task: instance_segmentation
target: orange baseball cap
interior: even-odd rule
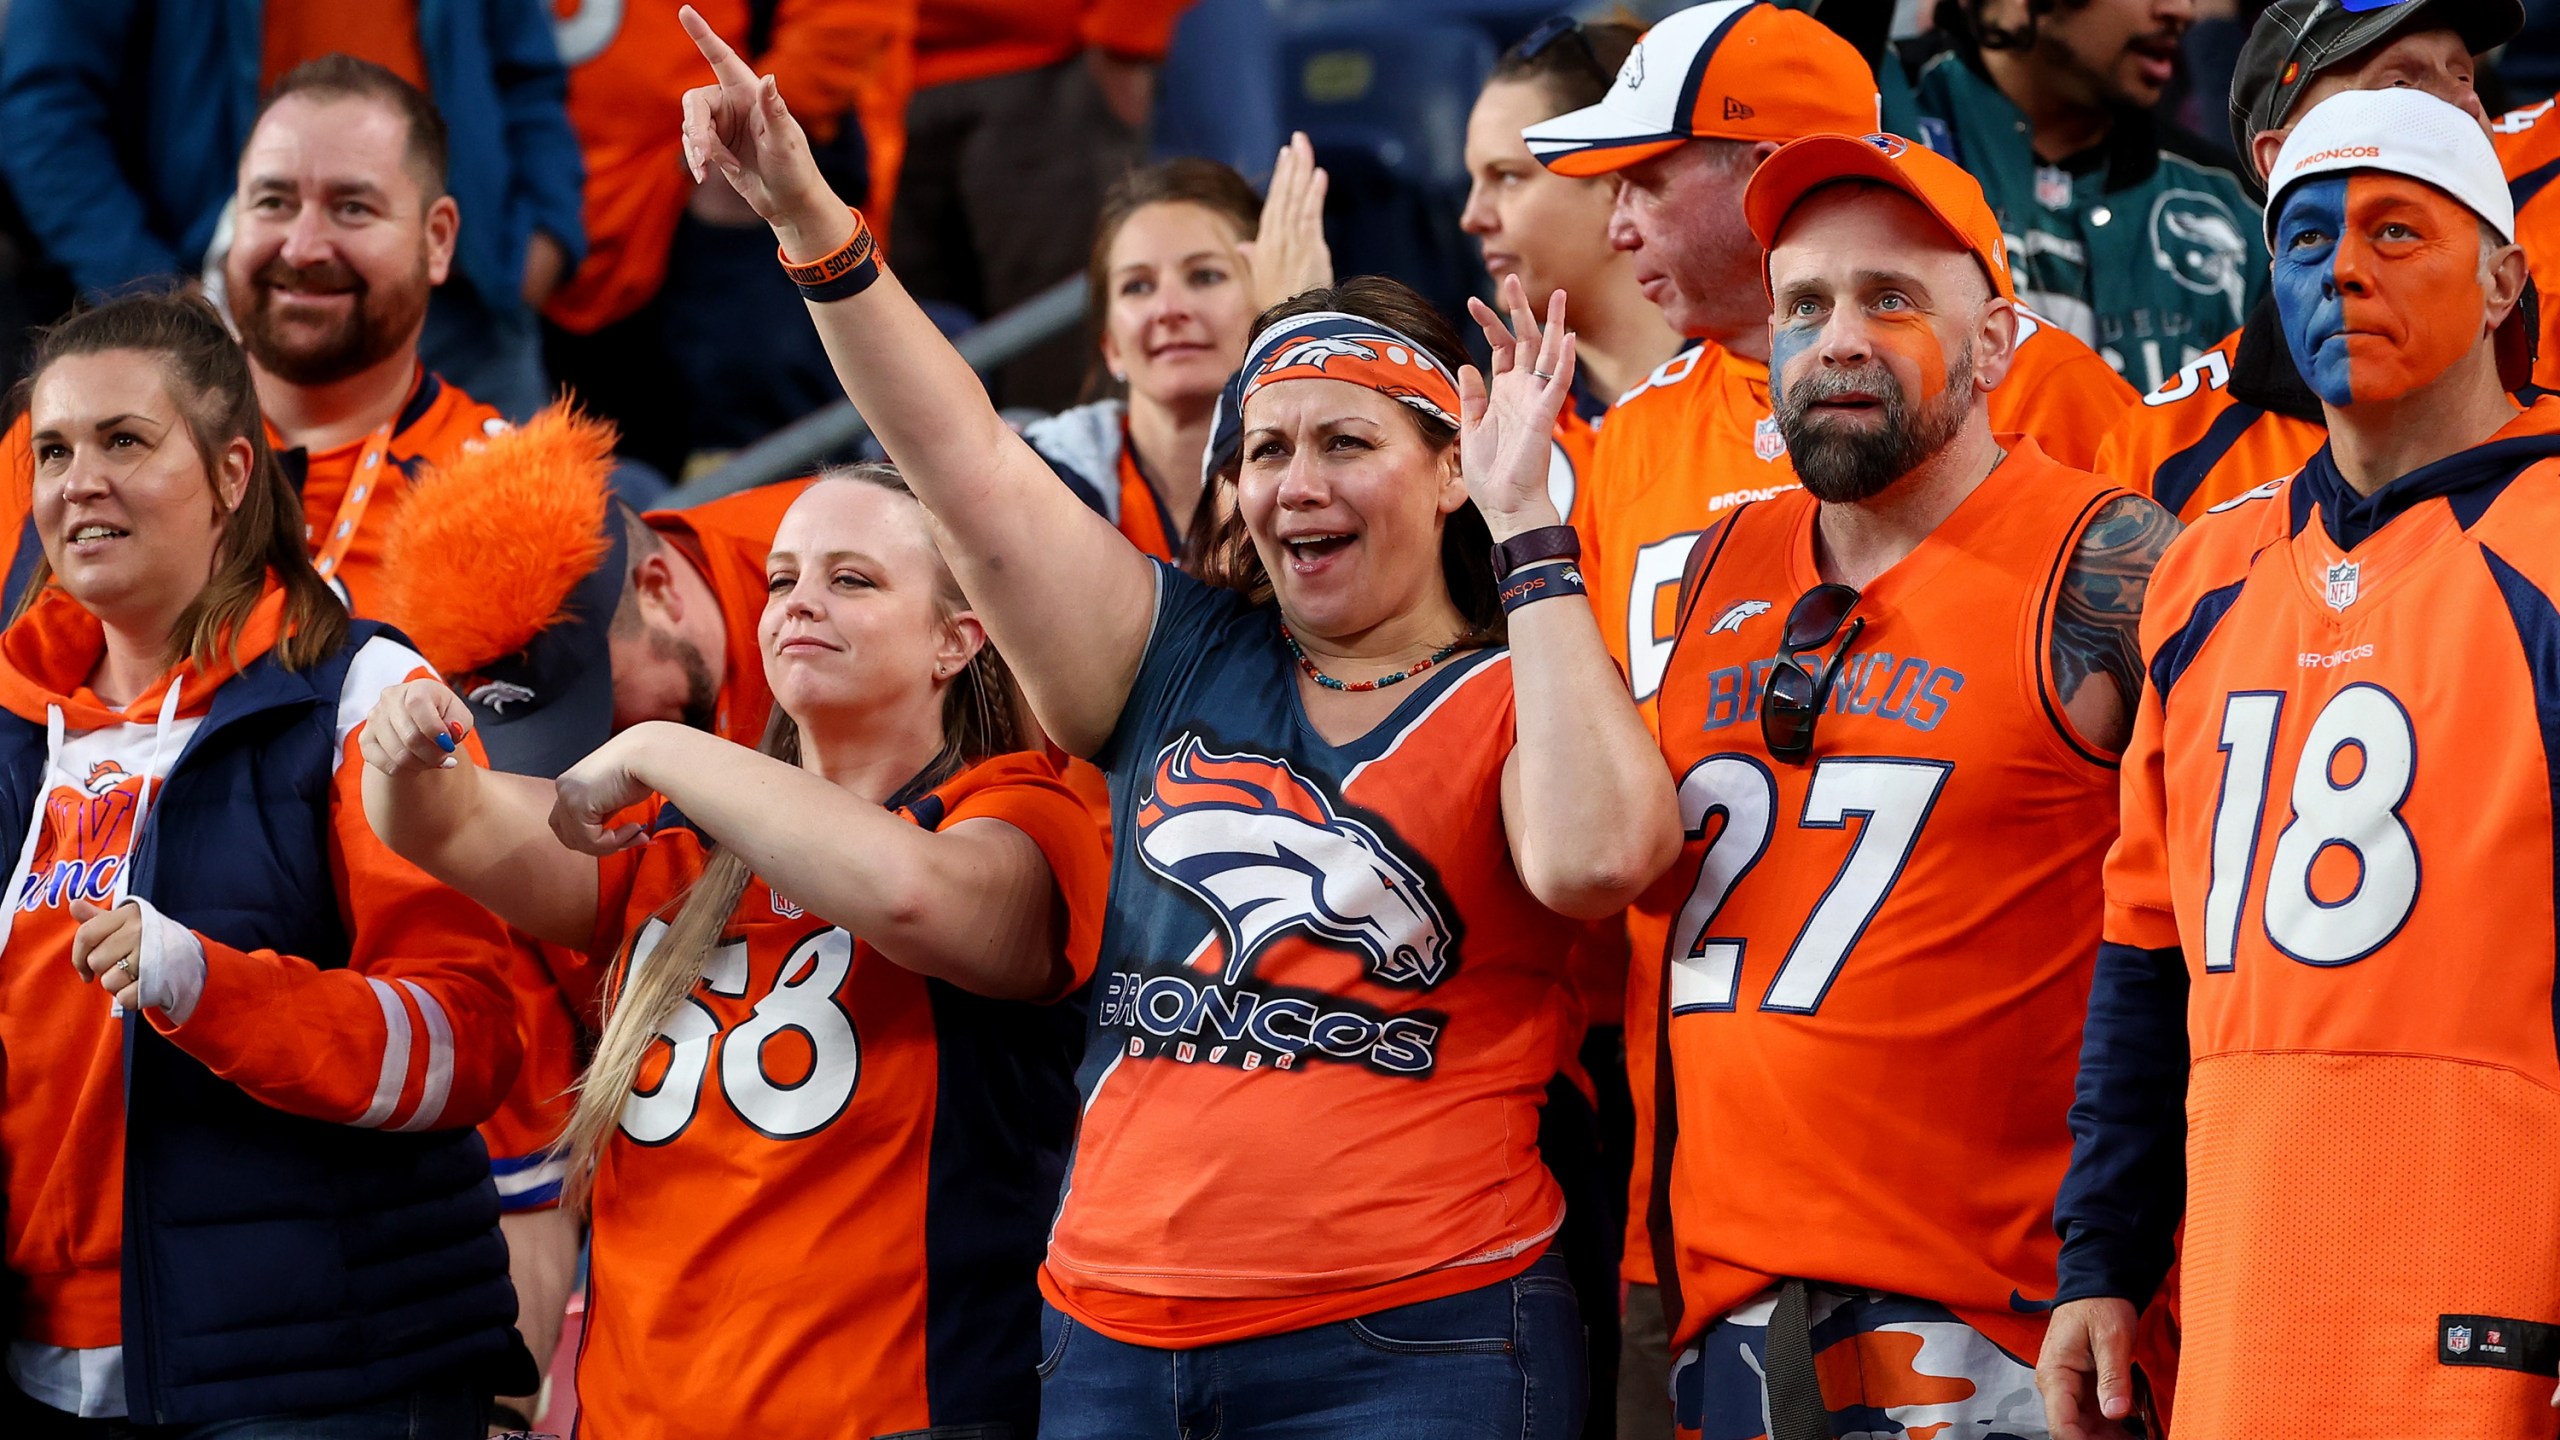
[[[1958,244],[1978,258],[1999,298],[2015,302],[2004,233],[1978,182],[1958,164],[1920,144],[1889,134],[1874,133],[1858,137],[1846,134],[1812,135],[1784,146],[1756,168],[1742,199],[1746,222],[1764,251],[1771,250],[1789,214],[1809,192],[1837,180],[1868,180],[1897,189],[1922,204]]]
[[[1606,96],[1598,103],[1526,128],[1522,135],[1533,155],[1554,172],[1579,178],[1608,174],[1696,139],[1787,142],[1825,131],[1863,132],[1880,124],[1880,103],[1872,73],[1855,47],[1808,14],[1753,0],[1716,0],[1672,13],[1647,32],[1627,56]]]

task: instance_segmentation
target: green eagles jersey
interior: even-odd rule
[[[2086,340],[2138,389],[2149,392],[2240,326],[2268,285],[2269,265],[2258,208],[2233,174],[2158,148],[2145,115],[2129,111],[2099,154],[2068,166],[2045,165],[2032,152],[2030,122],[2014,103],[1952,50],[1928,58],[1914,82],[1918,138],[1976,176],[2006,233],[2019,300]]]

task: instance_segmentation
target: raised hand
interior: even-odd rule
[[[687,90],[682,100],[684,157],[697,183],[716,169],[758,215],[779,232],[832,223],[841,236],[851,232],[851,221],[819,172],[802,128],[788,110],[772,77],[759,77],[689,4],[679,11],[679,19],[710,67],[715,83]],[[808,244],[824,238],[811,233]]]
[[[466,704],[447,686],[438,680],[415,680],[382,690],[359,735],[359,749],[368,765],[386,776],[398,776],[439,769],[452,769],[461,763],[457,750],[473,724]]]
[[[1323,229],[1323,206],[1330,178],[1315,162],[1310,139],[1302,132],[1295,132],[1279,153],[1262,208],[1256,238],[1243,247],[1251,264],[1253,301],[1258,312],[1311,289],[1332,285],[1334,278],[1333,265]]]
[[[1470,307],[1490,347],[1490,381],[1470,365],[1459,372],[1461,466],[1467,487],[1497,542],[1529,529],[1562,523],[1548,492],[1553,428],[1571,392],[1575,352],[1573,337],[1565,328],[1566,296],[1561,289],[1550,294],[1544,327],[1530,306],[1523,282],[1515,275],[1505,279],[1501,297],[1510,313],[1508,321],[1480,299],[1470,298]]]

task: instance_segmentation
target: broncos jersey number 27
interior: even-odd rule
[[[1818,1009],[1850,953],[1883,906],[1907,862],[1954,765],[1944,761],[1841,757],[1822,760],[1812,770],[1798,827],[1809,830],[1845,830],[1855,816],[1859,833],[1845,860],[1769,978],[1760,1009],[1810,1015]],[[1765,855],[1778,822],[1776,781],[1762,761],[1734,753],[1700,760],[1682,780],[1679,797],[1687,839],[1706,839],[1711,825],[1722,824],[1702,855],[1698,875],[1670,933],[1670,1011],[1673,1015],[1735,1010],[1748,938],[1717,936],[1711,930],[1727,899]]]
[[[2400,932],[2417,904],[2421,864],[2414,838],[2399,812],[2411,792],[2417,760],[2414,730],[2405,707],[2381,686],[2361,682],[2339,691],[2322,708],[2305,739],[2290,785],[2292,818],[2275,839],[2262,902],[2266,937],[2284,955],[2313,966],[2343,966],[2373,954]],[[2207,972],[2235,970],[2239,936],[2253,877],[2285,694],[2244,690],[2227,696],[2219,738],[2225,766],[2211,840],[2211,872],[2204,917]]]
[[[663,1026],[658,1039],[668,1047],[665,1064],[651,1085],[647,1063],[622,1110],[620,1129],[638,1144],[669,1144],[688,1128],[700,1106],[717,1039],[720,1091],[742,1120],[769,1139],[792,1140],[815,1134],[842,1114],[856,1087],[860,1069],[858,1040],[850,1017],[837,998],[851,968],[854,942],[844,930],[827,927],[801,940],[784,959],[773,987],[753,1006],[751,1016],[722,1033],[718,1016],[697,998],[687,997]],[[751,971],[745,942],[718,946],[706,965],[702,986],[716,995],[744,999]],[[667,932],[666,922],[652,920],[632,947],[631,973],[635,974]],[[768,1073],[767,1047],[788,1033],[799,1041],[800,1055],[781,1060],[788,1073],[782,1079]]]

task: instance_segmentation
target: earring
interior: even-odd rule
[[[1120,368],[1112,367],[1109,371],[1110,377],[1115,384],[1126,384],[1128,378],[1127,373]]]

